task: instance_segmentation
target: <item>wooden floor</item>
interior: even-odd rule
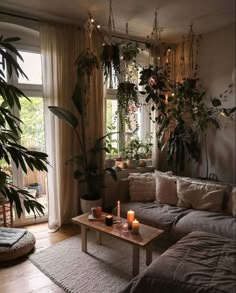
[[[24,259],[5,264],[0,264],[0,293],[27,293],[29,292],[33,293],[38,292],[42,293],[51,292],[61,293],[65,291],[61,289],[55,284],[39,270],[25,257]],[[51,246],[54,244],[78,234],[80,230],[78,225],[70,224],[64,226],[58,231],[54,233],[49,233],[47,227],[47,223],[39,224],[25,227],[35,235],[36,239],[36,244],[34,253]]]

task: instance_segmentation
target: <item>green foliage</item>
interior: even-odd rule
[[[102,53],[101,57],[102,67],[104,71],[105,80],[107,81],[108,77],[112,75],[112,71],[114,71],[114,73],[118,79],[120,72],[120,55],[119,48],[118,44],[110,44],[112,45],[105,44],[103,47]]]
[[[124,61],[129,61],[127,62],[134,60],[137,56],[139,52],[138,43],[134,43],[131,42],[127,43],[126,43],[121,46],[120,47],[120,53],[123,58]]]
[[[3,101],[0,107],[0,159],[1,163],[0,168],[0,191],[3,196],[10,201],[11,205],[15,204],[18,217],[20,217],[23,211],[21,202],[21,198],[27,211],[28,212],[32,211],[36,217],[37,215],[43,214],[44,207],[32,198],[28,191],[20,189],[12,184],[8,174],[5,170],[5,165],[11,166],[11,161],[14,162],[17,168],[21,168],[27,175],[28,168],[31,170],[47,171],[47,154],[35,151],[31,151],[24,147],[20,143],[20,138],[22,131],[19,125],[21,120],[12,114],[13,106],[21,110],[20,98],[27,98],[24,93],[17,88],[7,83],[5,74],[3,73],[6,67],[10,78],[14,72],[18,77],[21,75],[27,78],[14,57],[14,55],[18,57],[23,61],[22,57],[12,43],[19,40],[19,38],[9,38],[5,39],[2,35],[0,38],[0,55],[3,61],[2,68],[0,71],[0,96],[2,97]]]
[[[113,135],[109,133],[97,139],[94,146],[89,150],[87,146],[85,134],[85,126],[87,111],[87,104],[86,95],[89,88],[89,81],[92,71],[87,71],[82,62],[76,62],[77,76],[77,82],[72,97],[72,102],[78,113],[78,119],[74,114],[67,110],[60,107],[50,106],[49,110],[61,120],[67,123],[73,130],[78,141],[80,149],[80,153],[73,155],[73,157],[68,160],[67,163],[75,163],[74,179],[75,178],[81,183],[85,183],[87,192],[83,197],[84,199],[91,200],[100,198],[102,189],[104,186],[104,175],[106,171],[111,175],[114,180],[117,180],[116,172],[111,168],[107,168],[103,170],[99,167],[98,157],[98,153],[106,150],[104,142],[108,136]],[[87,80],[85,77],[87,74]]]
[[[133,83],[126,81],[127,82],[122,82],[118,84],[117,94],[118,108],[115,114],[119,117],[120,124],[121,123],[122,123],[122,127],[123,132],[126,124],[131,131],[136,132],[137,132],[139,127],[138,122],[136,119],[135,113],[140,106],[140,103],[138,97],[138,91],[137,86]],[[131,122],[132,118],[135,121],[136,125],[136,129],[132,130]]]

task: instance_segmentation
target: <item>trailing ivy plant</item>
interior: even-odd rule
[[[11,178],[5,168],[7,164],[9,170],[11,167],[11,162],[14,162],[17,168],[23,170],[23,172],[27,174],[28,170],[47,171],[47,154],[42,152],[32,151],[22,146],[20,142],[21,130],[20,126],[21,120],[12,114],[12,111],[15,106],[19,110],[21,110],[20,98],[24,98],[29,99],[21,90],[7,82],[7,77],[5,72],[7,72],[10,79],[14,73],[18,78],[20,75],[27,78],[17,61],[16,57],[23,61],[23,58],[13,44],[15,42],[21,40],[17,37],[11,38],[5,38],[1,35],[0,40],[0,58],[2,67],[0,67],[0,96],[2,100],[0,107],[0,192],[3,197],[10,202],[11,205],[15,205],[17,216],[20,217],[23,212],[22,203],[28,213],[33,212],[36,218],[36,213],[39,215],[44,213],[44,207],[34,199],[27,190],[19,188],[13,184]]]
[[[119,78],[120,70],[120,58],[119,45],[117,44],[106,44],[103,46],[101,58],[102,66],[104,73],[105,81],[109,80],[108,79],[108,77],[112,78],[112,73],[114,73],[117,78]]]
[[[124,132],[125,124],[126,124],[131,131],[136,132],[137,132],[139,127],[138,122],[136,118],[136,113],[137,109],[141,106],[140,102],[138,98],[138,90],[137,86],[133,83],[128,81],[123,82],[119,83],[117,91],[117,96],[118,108],[116,112],[116,116],[120,117],[119,118],[120,123],[122,123],[121,127]],[[132,129],[131,120],[135,121],[136,126],[135,129]]]

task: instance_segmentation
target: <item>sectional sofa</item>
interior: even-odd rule
[[[162,173],[156,170],[155,173],[135,174],[130,174],[129,178],[119,181],[119,199],[121,203],[121,216],[125,218],[128,210],[134,210],[136,218],[142,223],[162,229],[166,231],[166,239],[173,245],[149,267],[142,273],[130,282],[123,292],[168,292],[236,292],[236,250],[235,246],[236,232],[236,190],[235,185],[175,176],[170,173]],[[112,211],[116,215],[116,208]]]

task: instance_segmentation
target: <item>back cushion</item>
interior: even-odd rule
[[[234,187],[231,194],[232,206],[232,207],[231,211],[233,216],[236,216],[236,187]]]
[[[177,179],[177,191],[178,201],[177,205],[181,207],[197,209],[206,210],[214,212],[218,212],[222,211],[223,197],[223,189],[218,187],[213,184],[207,184],[194,182],[190,182],[179,179]]]
[[[130,173],[129,178],[128,176],[129,182],[129,192],[130,200],[133,201],[139,201],[143,202],[154,201],[156,198],[156,185],[154,173],[142,173],[144,174],[138,173]]]
[[[177,196],[176,177],[172,176],[171,177],[171,173],[163,174],[163,173],[156,171],[155,170],[156,182],[156,199],[159,203],[163,204],[176,205],[178,200]]]

